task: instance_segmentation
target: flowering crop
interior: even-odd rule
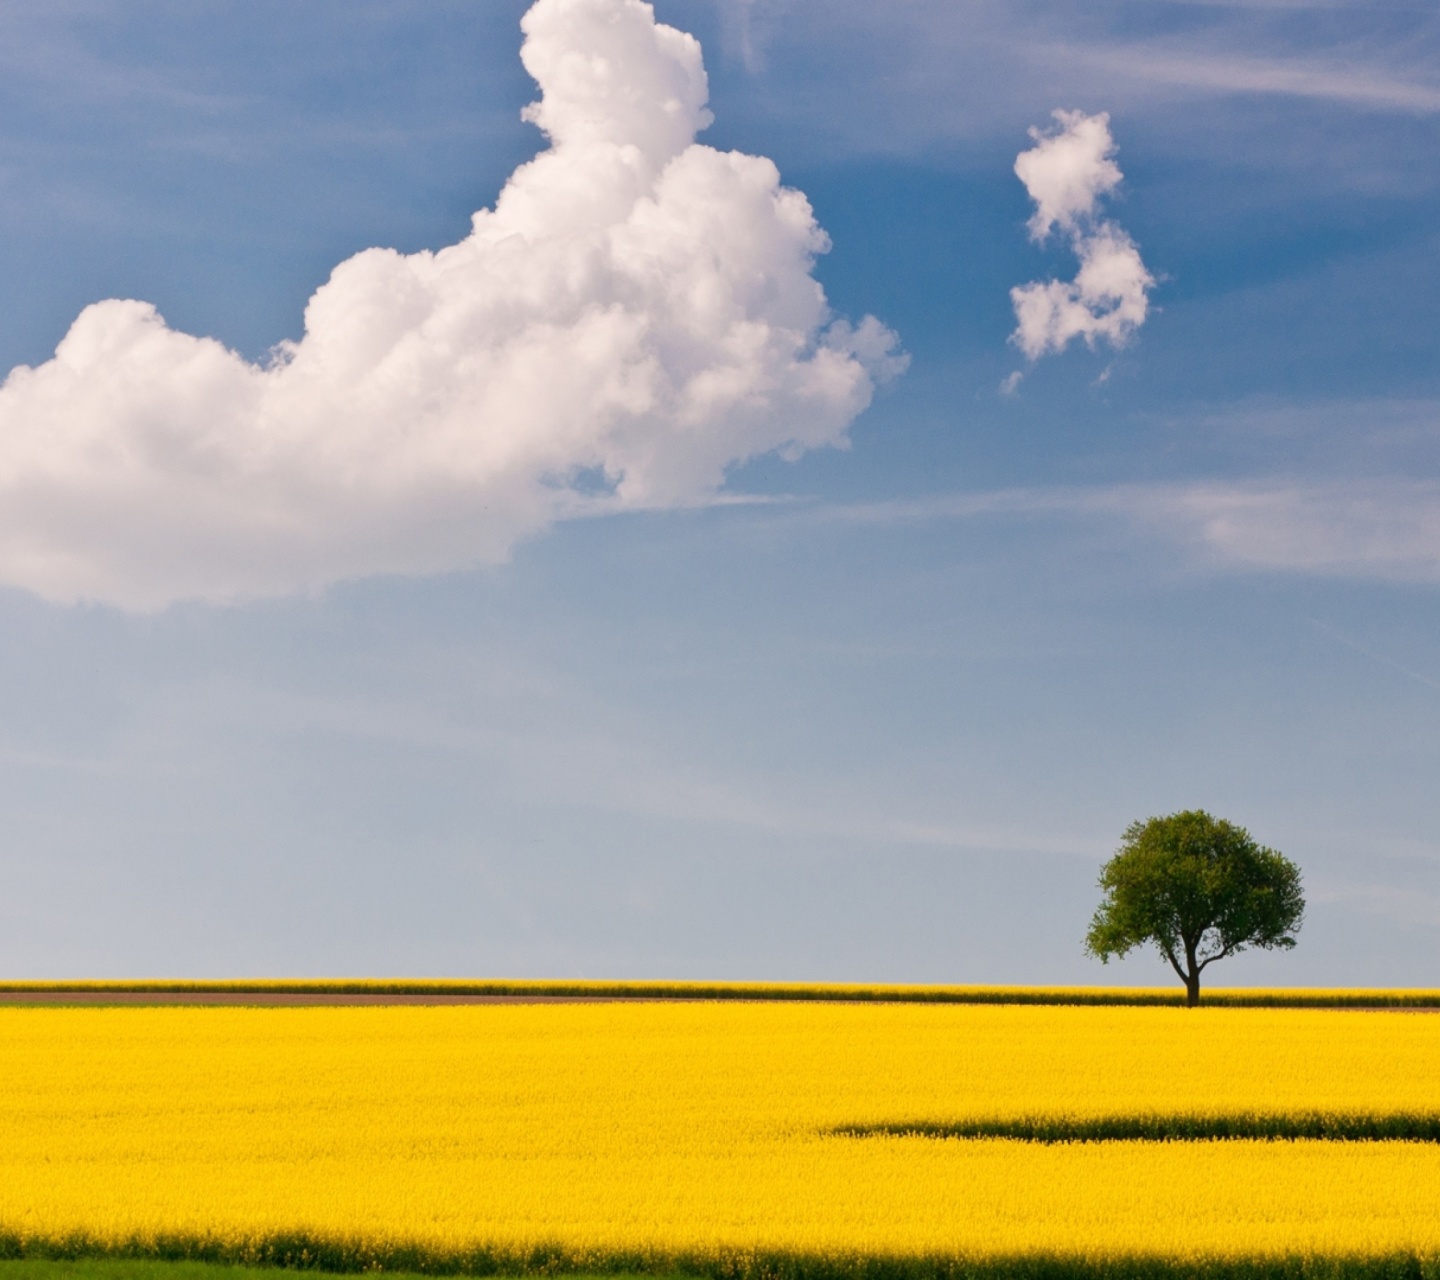
[[[1023,1141],[1024,1134],[1108,1138],[1114,1133],[1274,1132],[1284,1117],[1361,1124],[1349,1137],[1432,1136],[1440,1124],[1440,1018],[1419,1014],[1289,1010],[776,1003],[654,1003],[545,1006],[245,1008],[37,1008],[0,1011],[0,1240],[11,1253],[103,1251],[468,1270],[686,1267],[718,1274],[929,1272],[1053,1260],[1096,1266],[1147,1260],[1186,1264],[1251,1259],[1408,1260],[1425,1272],[1440,1258],[1440,1143],[1430,1140]],[[1005,1124],[1022,1137],[943,1137]]]

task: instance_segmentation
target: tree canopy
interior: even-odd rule
[[[1209,964],[1249,948],[1292,948],[1303,918],[1304,902],[1299,868],[1277,851],[1258,845],[1245,829],[1198,809],[1131,823],[1117,852],[1104,866],[1098,883],[1105,895],[1091,922],[1085,944],[1087,952],[1105,962],[1152,941],[1185,984],[1189,1005],[1199,1003],[1200,975]]]

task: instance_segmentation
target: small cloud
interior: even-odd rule
[[[999,385],[999,394],[1006,397],[1014,396],[1017,392],[1024,375],[1022,371],[1016,369],[1006,376]]]
[[[1148,292],[1156,282],[1143,263],[1136,245],[1118,224],[1099,215],[1100,200],[1115,189],[1123,177],[1114,157],[1116,149],[1105,112],[1090,117],[1079,111],[1054,111],[1058,128],[1047,133],[1033,127],[1029,132],[1036,145],[1018,156],[1014,169],[1037,207],[1028,225],[1032,240],[1043,244],[1055,230],[1066,236],[1080,264],[1074,281],[1033,282],[1010,290],[1018,325],[1011,339],[1033,361],[1046,354],[1061,352],[1077,337],[1093,349],[1101,339],[1116,348],[1124,346],[1144,322],[1148,312]]]
[[[1051,114],[1061,127],[1048,133],[1034,126],[1028,131],[1036,146],[1018,156],[1013,168],[1037,207],[1027,226],[1035,243],[1043,243],[1055,228],[1077,235],[1094,216],[1099,200],[1119,185],[1123,175],[1113,159],[1116,148],[1109,130],[1108,113],[1088,116],[1078,111],[1057,110]]]

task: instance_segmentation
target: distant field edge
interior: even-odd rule
[[[80,1280],[203,1280],[206,1271],[223,1280],[223,1269],[281,1269],[344,1274],[443,1275],[534,1277],[692,1277],[696,1280],[1152,1280],[1440,1280],[1440,1254],[1409,1253],[1344,1256],[1324,1254],[1198,1258],[1117,1254],[1103,1257],[1041,1255],[979,1257],[824,1255],[753,1250],[701,1256],[672,1253],[603,1255],[537,1247],[524,1251],[482,1249],[462,1254],[433,1255],[417,1249],[350,1246],[300,1239],[277,1239],[241,1246],[196,1241],[162,1240],[98,1249],[81,1241],[24,1242],[14,1237],[0,1241],[0,1275],[25,1276],[27,1280],[62,1280],[67,1272]]]
[[[485,979],[342,979],[114,980],[0,981],[0,1003],[122,1002],[197,1002],[356,1003],[413,1002],[417,1003],[702,1000],[1071,1005],[1184,1005],[1181,988],[1075,987],[764,982],[644,981]],[[1440,989],[1290,988],[1216,988],[1203,993],[1201,1004],[1220,1007],[1411,1008],[1440,1009]]]

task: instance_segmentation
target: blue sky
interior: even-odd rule
[[[484,974],[1024,982],[1168,981],[1152,954],[1103,968],[1080,954],[1099,866],[1131,819],[1197,805],[1234,819],[1302,865],[1311,912],[1295,953],[1227,960],[1216,981],[1440,985],[1440,431],[1440,17],[1419,3],[867,4],[842,0],[661,1],[655,14],[702,43],[714,121],[701,142],[772,159],[831,238],[814,271],[837,314],[879,317],[911,359],[847,428],[849,444],[734,461],[718,494],[536,524],[487,564],[452,546],[442,569],[331,573],[217,602],[198,589],[95,587],[73,603],[16,571],[0,595],[0,813],[5,825],[0,970],[11,975]],[[42,365],[86,305],[110,297],[151,301],[175,331],[215,338],[251,362],[303,333],[304,306],[337,264],[374,245],[412,254],[456,243],[544,139],[519,113],[537,91],[519,62],[521,3],[78,3],[6,5],[0,119],[0,366]],[[1013,342],[1012,287],[1075,273],[1063,236],[1037,246],[1015,160],[1055,108],[1107,114],[1124,181],[1104,203],[1158,282],[1131,342],[1026,359]],[[130,536],[84,504],[86,549]],[[199,534],[189,584],[211,572]]]

